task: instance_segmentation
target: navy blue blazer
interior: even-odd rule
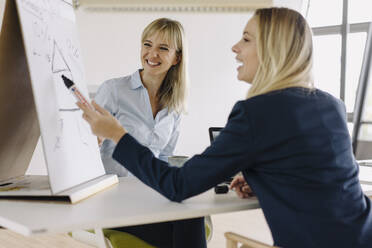
[[[322,91],[302,88],[289,88],[254,97],[244,101],[237,102],[232,111],[225,127],[210,147],[201,154],[193,157],[181,168],[170,167],[164,162],[155,158],[149,149],[141,145],[129,134],[123,135],[112,156],[146,184],[173,201],[180,201],[205,191],[241,171],[246,180],[257,196],[273,236],[275,245],[287,248],[351,248],[372,247],[372,220],[371,201],[363,194],[358,178],[358,166],[353,156],[351,142],[346,123],[345,107],[341,101]]]

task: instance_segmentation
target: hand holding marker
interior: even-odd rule
[[[89,104],[89,103],[86,99],[78,89],[72,80],[69,79],[63,75],[62,74],[62,78],[63,80],[65,85],[75,98],[78,101],[85,105],[94,110],[93,106]]]
[[[87,106],[93,110],[95,110],[93,106],[91,105],[77,88],[73,81],[62,75],[62,80],[63,78],[64,83],[68,90],[72,93],[76,100],[77,100],[81,103]],[[104,138],[97,137],[98,141],[98,145],[101,146],[104,140]]]

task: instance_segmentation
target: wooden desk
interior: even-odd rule
[[[134,177],[128,178],[121,178],[119,184],[107,190],[74,205],[50,202],[15,201],[0,200],[0,225],[6,228],[21,234],[26,235],[45,233],[66,233],[74,230],[107,228],[143,224],[173,220],[199,217],[207,215],[251,209],[259,208],[258,202],[255,198],[251,199],[239,199],[233,191],[228,194],[217,195],[211,190],[180,203],[171,202],[155,191],[145,185]]]

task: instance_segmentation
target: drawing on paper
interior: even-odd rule
[[[68,0],[38,0],[34,1],[26,0],[21,0],[23,3],[22,8],[33,17],[32,27],[33,37],[37,41],[32,48],[32,55],[45,61],[50,65],[50,69],[53,76],[53,82],[56,95],[60,116],[57,125],[57,131],[58,135],[55,136],[55,140],[53,150],[57,151],[62,148],[65,141],[64,135],[67,130],[78,137],[82,145],[89,146],[89,137],[91,133],[79,114],[73,112],[80,112],[80,109],[75,105],[76,100],[72,96],[62,81],[61,76],[64,75],[74,81],[76,73],[82,75],[82,70],[79,64],[80,60],[80,52],[77,45],[74,44],[74,39],[68,36],[64,37],[58,36],[51,32],[53,28],[49,26],[53,22],[57,23],[60,16],[61,9],[59,3],[72,8],[72,1]],[[75,71],[71,70],[74,66]]]
[[[69,92],[62,81],[61,76],[64,75],[74,81],[74,78],[70,68],[66,60],[64,55],[61,50],[56,41],[54,39],[51,59],[52,57],[51,66],[51,70],[54,75],[54,80],[57,97],[57,99],[59,106],[59,111],[79,111],[75,103],[75,100],[71,96]]]

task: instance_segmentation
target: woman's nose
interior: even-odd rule
[[[235,44],[234,46],[233,44],[232,50],[234,53],[238,53],[239,49],[238,51],[238,46],[237,45],[239,44]]]
[[[159,54],[156,48],[151,48],[149,52],[149,55],[152,57],[158,57],[158,53]]]

